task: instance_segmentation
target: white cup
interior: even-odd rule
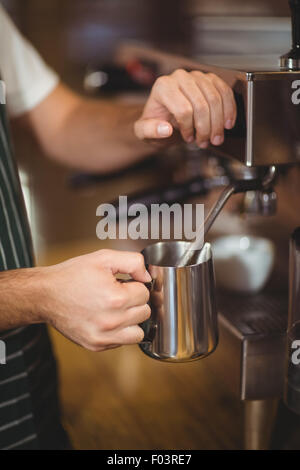
[[[245,293],[255,293],[261,290],[266,283],[271,273],[274,262],[274,244],[268,239],[246,235],[242,236],[236,236],[235,235],[221,237],[215,240],[212,245],[217,284],[229,290]]]

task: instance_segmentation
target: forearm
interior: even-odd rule
[[[40,268],[32,268],[0,273],[0,335],[5,330],[35,323],[47,323],[78,344],[94,351],[99,351],[123,344],[132,344],[142,341],[144,334],[139,325],[150,317],[149,296],[149,291],[145,285],[151,278],[145,267],[144,259],[140,253],[102,250],[71,259],[59,264]],[[124,284],[116,281],[115,273],[129,274],[136,282]]]
[[[45,153],[64,164],[87,171],[108,172],[128,165],[154,152],[155,146],[138,139],[134,134],[134,123],[142,113],[142,106],[125,105],[106,100],[93,100],[85,99],[74,93],[61,83],[43,102],[24,116],[23,120],[32,130]]]
[[[143,141],[139,141],[134,134],[134,123],[142,113],[142,106],[126,105],[107,101],[81,100],[69,116],[51,147],[53,157],[65,164],[75,167],[93,171],[107,172],[124,167],[139,160],[155,151],[155,147]]]
[[[99,251],[68,260],[59,264],[38,268],[30,268],[4,272],[0,272],[0,333],[7,330],[36,323],[48,323],[74,342],[94,351],[99,351],[123,344],[139,343],[144,338],[144,333],[139,324],[147,320],[151,313],[148,303],[149,299],[149,289],[144,285],[152,279],[146,269],[143,256],[139,253],[127,252],[120,252],[109,250],[99,250]],[[121,273],[130,275],[136,282],[124,284],[117,281],[115,275]]]
[[[42,311],[43,303],[43,287],[39,268],[30,268],[26,269],[22,269],[0,272],[0,332],[10,329],[35,323],[41,323],[43,315]]]

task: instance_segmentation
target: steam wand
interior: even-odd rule
[[[177,267],[187,266],[191,264],[195,252],[199,252],[199,242],[201,231],[203,235],[203,242],[205,237],[217,217],[229,199],[234,194],[250,191],[255,191],[264,189],[273,182],[276,174],[276,170],[275,166],[271,166],[263,178],[257,177],[251,178],[239,179],[228,185],[223,191],[205,219],[204,224],[196,231],[198,232],[194,242],[192,242],[186,252],[181,257],[176,264]]]

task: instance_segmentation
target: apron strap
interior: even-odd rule
[[[5,95],[5,84],[1,79],[0,84],[0,270],[12,269],[26,267],[30,267],[33,265],[32,246],[31,238],[19,176],[15,161],[13,157],[13,150],[10,137],[9,125],[6,112]],[[3,93],[1,101],[1,90]]]

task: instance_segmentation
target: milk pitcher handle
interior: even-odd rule
[[[139,343],[137,344],[143,344],[150,343],[153,341],[157,327],[157,325],[155,321],[154,321],[152,317],[152,312],[151,315],[149,319],[139,324],[139,325],[142,329],[144,332],[144,339]],[[149,282],[143,284],[148,288],[148,289],[150,293],[153,289],[154,283],[155,282],[153,279]],[[119,282],[123,283],[134,282],[138,282],[131,278],[129,279],[118,279]],[[149,304],[151,308],[150,301],[149,303]]]

